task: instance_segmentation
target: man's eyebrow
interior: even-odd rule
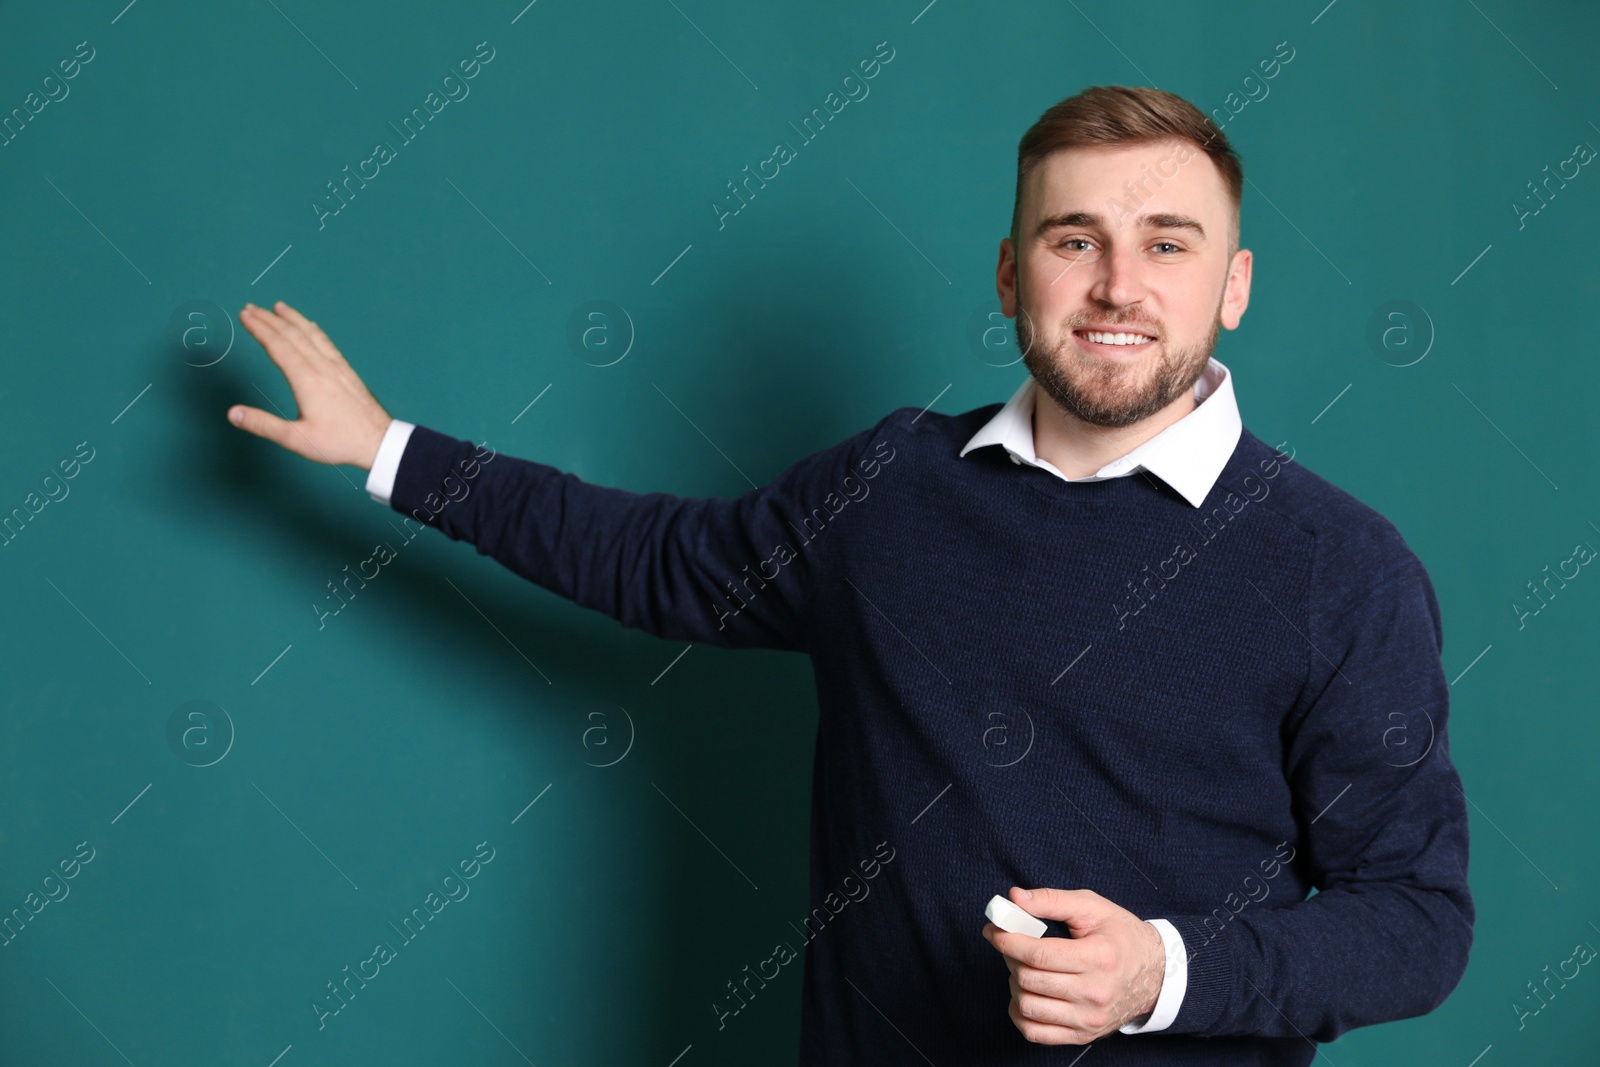
[[[1147,229],[1190,229],[1203,239],[1206,235],[1202,223],[1191,217],[1168,213],[1144,214],[1134,220],[1137,227]],[[1070,227],[1104,227],[1104,217],[1091,212],[1074,211],[1045,216],[1039,224],[1035,233],[1042,235],[1049,230]]]

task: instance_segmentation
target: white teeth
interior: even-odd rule
[[[1153,339],[1147,335],[1132,333],[1112,333],[1089,331],[1084,335],[1090,340],[1094,342],[1113,345],[1131,345],[1140,344]]]

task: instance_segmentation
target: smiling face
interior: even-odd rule
[[[1216,166],[1192,143],[1169,141],[1122,147],[1082,147],[1056,151],[1027,177],[1015,237],[1002,240],[997,284],[1004,314],[1016,317],[1016,332],[1026,365],[1041,387],[1070,416],[1101,427],[1128,427],[1176,405],[1193,404],[1188,396],[1210,357],[1220,327],[1235,329],[1248,301],[1251,253],[1235,250],[1237,213]]]

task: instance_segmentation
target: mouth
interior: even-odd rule
[[[1079,329],[1071,332],[1079,345],[1087,350],[1102,354],[1122,356],[1145,352],[1157,339],[1151,335],[1127,329],[1117,330]]]

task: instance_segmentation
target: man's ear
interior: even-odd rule
[[[1009,236],[1001,239],[996,279],[997,291],[1001,304],[1002,313],[1007,317],[1014,317],[1017,310],[1017,266],[1014,241]]]
[[[1238,326],[1248,304],[1251,278],[1252,254],[1248,249],[1239,249],[1234,253],[1226,281],[1220,316],[1221,326],[1232,331]]]

